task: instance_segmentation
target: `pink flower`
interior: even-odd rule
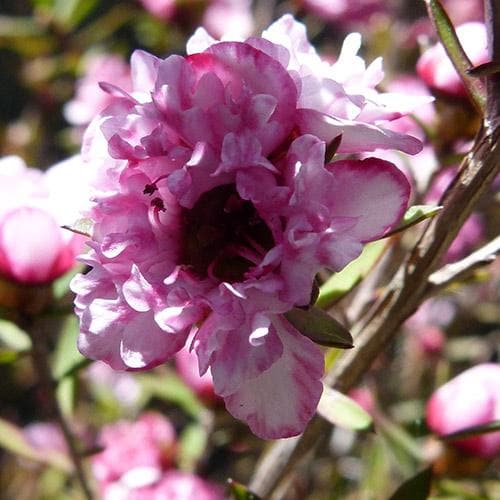
[[[93,268],[86,276],[77,276],[71,286],[77,294],[76,309],[81,321],[80,350],[87,356],[105,361],[116,369],[146,369],[164,362],[184,346],[191,331],[195,338],[189,346],[197,355],[201,375],[210,368],[216,394],[222,396],[230,413],[248,423],[255,434],[269,439],[299,434],[313,415],[322,390],[323,360],[322,352],[287,321],[282,314],[297,306],[309,305],[315,275],[323,266],[338,271],[360,254],[364,243],[379,238],[400,219],[407,206],[410,185],[393,164],[374,158],[338,161],[325,165],[325,138],[309,134],[317,126],[327,135],[343,133],[349,150],[363,151],[375,147],[405,147],[414,143],[403,134],[391,134],[354,116],[354,120],[337,118],[318,112],[311,97],[301,96],[309,74],[296,60],[300,44],[280,45],[264,38],[238,42],[214,42],[199,31],[187,57],[173,56],[161,60],[140,51],[132,55],[133,96],[124,96],[92,123],[84,141],[84,154],[95,175],[94,205],[87,215],[94,221],[90,253],[83,260]],[[277,23],[286,24],[300,43],[303,27],[288,16]],[[367,103],[361,107],[373,118],[378,113]],[[192,52],[203,40],[208,41],[201,52]],[[311,125],[309,113],[316,114]]]
[[[376,87],[383,79],[382,58],[377,58],[368,67],[357,53],[361,46],[361,34],[352,32],[345,40],[339,58],[332,64],[322,60],[308,40],[305,26],[297,21],[290,15],[284,15],[261,34],[263,38],[249,38],[246,43],[264,52],[281,63],[295,82],[297,90],[297,104],[296,125],[300,133],[310,133],[329,143],[341,134],[342,138],[338,151],[348,153],[373,151],[377,149],[397,149],[413,155],[421,150],[421,142],[414,137],[392,131],[384,126],[390,122],[408,113],[422,104],[430,102],[428,96],[408,98],[401,94],[377,92]],[[218,43],[203,28],[199,28],[187,43],[187,54],[201,52]]]
[[[49,452],[54,451],[66,454],[68,451],[64,437],[60,429],[56,424],[48,422],[35,422],[24,427],[23,433],[28,443],[36,449],[42,452]]]
[[[234,37],[243,38],[249,36],[252,32],[254,23],[251,8],[251,0],[211,0],[205,11],[202,24],[214,37]]]
[[[454,26],[456,26],[471,21],[484,21],[484,2],[481,0],[443,0],[442,3]]]
[[[73,99],[66,104],[64,108],[64,116],[69,123],[76,126],[88,125],[92,120],[96,116],[115,100],[115,95],[100,88],[99,82],[113,82],[113,85],[127,91],[131,90],[131,84],[130,67],[120,56],[109,54],[92,54],[84,59],[84,75],[76,82],[76,93]]]
[[[181,472],[171,469],[175,452],[176,440],[174,429],[168,420],[156,413],[145,413],[135,422],[122,421],[104,427],[101,433],[100,443],[105,449],[92,457],[92,468],[99,487],[100,497],[104,500],[151,500],[163,498],[167,499],[189,500],[193,498],[204,500],[222,500],[223,497],[219,487],[203,480],[194,475]]]
[[[310,11],[326,20],[343,24],[351,24],[355,22],[367,22],[373,14],[387,11],[387,2],[379,0],[359,0],[355,2],[347,0],[303,0],[304,8]]]
[[[163,470],[169,468],[172,464],[175,453],[176,439],[174,428],[169,421],[160,414],[152,413],[145,413],[135,422],[121,421],[104,427],[101,432],[98,444],[104,448],[102,452],[93,456],[92,463],[94,475],[99,482],[106,483],[117,481],[126,473],[136,468],[147,468],[157,470],[160,475]]]
[[[140,0],[146,10],[156,17],[163,20],[168,21],[171,19],[175,12],[176,6],[176,0]]]
[[[203,375],[199,375],[198,360],[195,352],[189,350],[188,346],[175,353],[175,363],[177,372],[182,379],[199,397],[208,402],[214,402],[218,400],[218,396],[215,394],[212,376],[209,368]],[[192,339],[188,339],[188,345],[190,345]]]
[[[86,371],[86,375],[90,383],[91,387],[95,388],[98,393],[105,391],[107,396],[110,392],[122,406],[129,408],[135,408],[141,399],[141,387],[138,381],[134,378],[133,374],[126,372],[119,372],[114,370],[107,364],[100,362],[95,362],[90,365]]]
[[[500,364],[486,363],[470,368],[441,387],[434,393],[428,402],[426,412],[428,425],[432,431],[440,435],[450,434],[471,427],[486,424],[500,419]],[[467,453],[487,458],[492,458],[500,452],[500,431],[497,431],[460,440],[453,441],[453,445]]]
[[[74,157],[53,167],[45,173],[39,170],[27,168],[22,159],[12,156],[0,159],[0,276],[18,283],[34,285],[49,283],[66,272],[75,265],[75,258],[83,249],[83,238],[68,231],[61,229],[61,225],[74,221],[80,208],[84,205],[82,198],[86,197],[85,180],[79,157]]]
[[[441,44],[439,43],[424,52],[417,63],[417,71],[420,76],[426,83],[430,87],[453,96],[465,97],[467,93],[459,76]],[[487,48],[486,30],[483,23],[475,22],[471,22],[460,25],[456,28],[456,32],[465,52],[473,65],[477,65],[487,62],[489,59]]]

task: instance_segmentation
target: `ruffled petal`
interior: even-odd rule
[[[311,341],[300,334],[282,317],[274,316],[273,323],[283,344],[283,354],[269,369],[244,384],[232,395],[225,397],[226,408],[233,416],[247,422],[253,433],[264,439],[274,439],[290,437],[301,433],[313,415],[322,393],[321,379],[324,369],[324,362],[322,353]]]
[[[333,177],[330,194],[335,216],[358,218],[356,225],[348,231],[350,237],[365,242],[379,238],[390,228],[399,222],[406,210],[411,188],[404,174],[391,163],[375,158],[368,158],[361,161],[345,160],[332,163],[327,166]]]

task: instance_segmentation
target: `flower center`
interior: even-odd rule
[[[203,194],[192,209],[184,210],[182,215],[183,239],[180,263],[187,266],[200,277],[209,277],[228,282],[242,281],[249,270],[260,263],[266,252],[275,245],[271,231],[258,214],[251,202],[242,200],[237,192],[234,183],[217,187]]]

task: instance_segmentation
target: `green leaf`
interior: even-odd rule
[[[90,14],[97,4],[97,0],[55,0],[55,4],[53,10],[53,14],[56,19],[60,23],[69,31],[76,27]]]
[[[196,466],[206,449],[208,439],[207,430],[204,426],[198,423],[187,425],[181,435],[179,441],[178,464],[180,469],[191,472],[195,470]]]
[[[13,351],[18,352],[26,352],[30,350],[32,345],[29,335],[12,322],[0,318],[0,346],[4,346]]]
[[[316,305],[324,310],[344,296],[356,286],[368,273],[382,254],[388,243],[383,240],[379,240],[365,245],[363,251],[359,257],[353,261],[341,271],[332,275],[320,288],[320,293]]]
[[[384,235],[384,238],[407,229],[412,226],[417,224],[436,215],[442,210],[443,206],[425,205],[415,205],[410,207],[409,207],[398,225],[392,230]]]
[[[430,494],[432,482],[432,468],[428,467],[406,481],[400,485],[392,496],[391,496],[389,500],[427,500]]]
[[[469,427],[456,432],[441,436],[440,435],[440,439],[447,441],[453,441],[484,434],[494,432],[500,431],[500,420],[496,420],[485,424]]]
[[[6,450],[19,456],[28,459],[38,462],[46,463],[65,470],[71,470],[71,466],[67,457],[60,452],[50,451],[45,451],[42,453],[32,446],[27,440],[22,430],[15,425],[5,420],[0,418],[0,446]]]
[[[74,412],[75,403],[76,397],[76,379],[74,375],[62,378],[59,382],[56,388],[56,398],[61,411],[66,417],[70,417]]]
[[[205,411],[205,407],[200,403],[192,390],[171,370],[165,368],[164,370],[158,370],[152,374],[139,374],[135,377],[142,386],[144,392],[152,396],[162,399],[179,406],[189,415],[198,421]]]
[[[62,226],[63,228],[75,233],[86,236],[90,238],[92,233],[93,223],[91,219],[87,218],[83,218],[75,221],[74,223]]]
[[[425,0],[430,19],[433,23],[440,40],[446,51],[453,65],[460,76],[465,86],[469,93],[473,103],[483,116],[486,105],[486,95],[484,86],[480,80],[469,75],[470,70],[474,69],[461,45],[451,21],[439,0]]]
[[[77,348],[77,339],[79,331],[79,325],[78,318],[74,315],[69,315],[64,321],[58,339],[54,355],[52,366],[52,372],[55,379],[59,380],[76,371],[75,368],[86,366],[88,364],[88,360],[80,354]]]
[[[260,500],[260,497],[250,491],[246,486],[231,479],[228,479],[228,483],[231,496],[232,500]]]
[[[75,266],[68,272],[56,280],[54,282],[52,286],[55,301],[61,300],[64,296],[70,292],[69,284],[75,275],[79,273],[85,268],[82,264]]]
[[[353,347],[353,339],[350,333],[345,327],[326,312],[316,307],[312,307],[306,310],[298,308],[294,308],[284,314],[285,318],[301,333],[316,343],[324,346],[348,349]]]
[[[356,402],[347,396],[325,385],[324,386],[322,395],[317,410],[320,415],[331,424],[356,431],[369,429],[373,424],[372,416],[367,412]]]

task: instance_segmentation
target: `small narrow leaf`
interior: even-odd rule
[[[298,308],[294,308],[284,314],[285,318],[301,333],[316,343],[324,346],[348,349],[353,347],[353,339],[350,333],[345,327],[326,312],[316,307],[305,310]]]
[[[432,468],[428,467],[406,481],[399,486],[395,492],[390,498],[389,500],[427,500],[430,494],[432,482]]]
[[[61,226],[62,227],[77,234],[81,234],[90,238],[92,233],[93,223],[90,218],[84,218],[80,219],[71,224]]]
[[[260,497],[248,490],[246,486],[231,479],[228,479],[228,483],[231,496],[232,500],[260,500]]]
[[[459,431],[442,436],[439,438],[445,441],[452,441],[459,440],[488,433],[500,431],[500,420],[496,420],[485,424],[469,427]]]
[[[317,410],[320,415],[331,424],[356,431],[369,429],[373,424],[372,418],[369,413],[364,410],[359,404],[347,396],[325,385],[324,386],[322,395]]]
[[[74,412],[76,396],[76,379],[74,375],[72,376],[68,376],[60,380],[56,388],[56,396],[58,403],[59,407],[64,415],[67,417],[71,417]]]
[[[441,42],[445,49],[452,63],[462,80],[471,97],[473,103],[481,114],[484,114],[486,103],[486,96],[484,87],[481,81],[467,74],[473,67],[461,45],[451,21],[439,0],[426,0],[427,9]]]
[[[0,347],[5,346],[11,350],[17,352],[25,352],[31,350],[31,340],[29,335],[12,322],[6,320],[0,319]]]
[[[77,339],[79,331],[79,324],[76,316],[72,315],[65,319],[59,335],[53,361],[52,371],[55,379],[60,380],[68,375],[75,372],[75,367],[81,367],[86,366],[86,360],[77,349]]]
[[[196,466],[206,449],[208,437],[207,432],[207,428],[199,423],[194,423],[186,426],[181,435],[179,441],[179,447],[177,455],[178,466],[182,470],[190,472],[194,472]]]
[[[384,235],[384,237],[392,236],[394,234],[405,230],[412,226],[417,224],[436,215],[442,210],[443,206],[427,205],[416,205],[409,207],[398,225],[393,229],[389,232]]]
[[[320,293],[316,305],[321,308],[326,308],[330,306],[341,298],[354,288],[369,272],[380,257],[386,247],[387,242],[383,240],[379,240],[365,245],[363,251],[359,257],[353,261],[341,271],[332,275],[320,288]]]
[[[493,61],[489,61],[489,62],[481,64],[472,68],[466,71],[468,75],[475,77],[479,77],[488,76],[496,74],[500,72],[500,63]]]

